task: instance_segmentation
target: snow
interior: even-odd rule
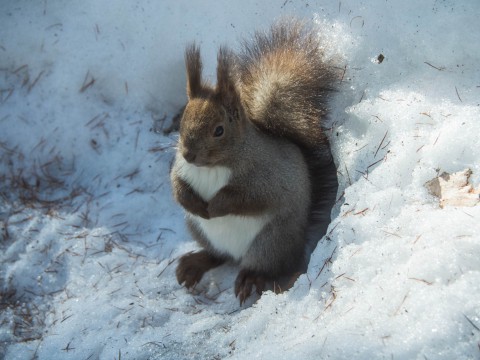
[[[85,1],[81,2],[47,1],[3,1],[0,10],[0,359],[181,359],[185,358],[372,359],[474,359],[480,356],[480,207],[441,207],[423,184],[444,172],[472,170],[470,181],[476,189],[480,183],[480,94],[478,1],[285,1],[220,3],[209,0],[198,2]],[[186,101],[183,51],[186,44],[194,40],[201,45],[207,78],[214,79],[216,50],[220,44],[234,44],[257,28],[265,28],[281,15],[293,15],[315,21],[324,40],[327,54],[338,61],[343,76],[342,87],[332,102],[330,139],[340,178],[339,202],[332,212],[332,223],[312,255],[307,273],[301,276],[290,291],[277,295],[269,292],[240,306],[231,289],[237,269],[229,264],[209,272],[193,294],[178,285],[175,278],[176,258],[196,248],[184,226],[182,209],[173,202],[168,175],[176,140],[151,131],[169,120]]]

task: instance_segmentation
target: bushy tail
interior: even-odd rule
[[[321,121],[327,111],[327,102],[338,80],[332,65],[325,61],[320,48],[319,35],[297,20],[282,20],[276,24],[266,33],[255,33],[253,42],[244,42],[244,49],[239,58],[239,75],[240,89],[243,105],[248,116],[254,124],[272,134],[289,138],[300,146],[312,149],[318,147],[319,140],[324,139]]]

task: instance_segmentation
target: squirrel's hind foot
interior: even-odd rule
[[[194,287],[202,278],[205,272],[222,264],[225,260],[219,259],[213,256],[203,249],[201,252],[191,252],[184,255],[180,258],[176,271],[177,280],[180,285],[184,284],[187,289]]]
[[[235,294],[239,299],[241,306],[245,301],[252,293],[253,285],[255,285],[255,288],[258,295],[261,295],[265,287],[266,281],[267,281],[266,277],[254,271],[242,269],[239,273],[235,281]]]

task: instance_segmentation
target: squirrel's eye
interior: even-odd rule
[[[224,131],[224,130],[223,126],[217,126],[215,129],[214,133],[214,137],[219,137],[223,135]]]

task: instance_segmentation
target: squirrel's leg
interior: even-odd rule
[[[176,271],[176,275],[178,282],[180,285],[184,284],[187,289],[194,287],[201,279],[205,272],[222,264],[225,260],[213,256],[205,250],[201,250],[200,252],[191,252],[184,255],[180,258]]]
[[[267,283],[269,288],[273,284],[273,290],[278,293],[291,287],[298,276],[304,262],[305,242],[305,231],[303,227],[299,227],[292,223],[293,216],[289,217],[274,218],[256,237],[249,249],[240,262],[241,270],[238,275],[235,284],[235,293],[239,298],[241,304],[251,295],[253,286],[255,284],[256,291],[260,296]]]
[[[209,219],[209,215],[207,209],[208,203],[201,198],[193,189],[189,184],[177,176],[173,176],[172,179],[175,199],[189,212],[195,215],[197,215],[205,219]]]

